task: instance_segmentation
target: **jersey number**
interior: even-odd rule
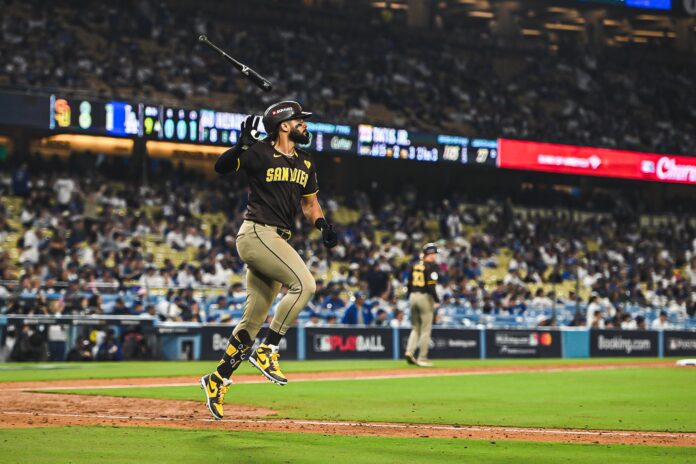
[[[412,277],[412,282],[413,286],[420,287],[424,287],[425,285],[425,277],[424,272],[420,271],[414,271]]]

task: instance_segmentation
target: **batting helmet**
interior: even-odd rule
[[[306,119],[310,117],[313,113],[303,111],[301,105],[294,101],[283,101],[269,106],[265,111],[263,117],[263,123],[267,133],[275,132],[279,124],[284,121],[301,118]]]
[[[436,245],[433,243],[427,243],[422,249],[422,253],[425,255],[429,254],[438,253],[438,249]]]

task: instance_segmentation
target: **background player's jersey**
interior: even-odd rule
[[[255,144],[246,151],[240,155],[238,170],[244,170],[248,175],[250,187],[248,207],[245,218],[257,222],[284,228],[291,229],[295,218],[300,208],[300,201],[302,197],[312,195],[318,192],[316,169],[311,155],[307,152],[296,148],[294,156],[290,157],[279,152],[267,142],[262,141]]]
[[[431,294],[436,302],[440,302],[436,291],[436,287],[438,280],[438,275],[439,267],[434,263],[424,263],[423,261],[419,261],[412,266],[410,270],[408,284],[408,290],[409,294],[413,292],[419,292]]]

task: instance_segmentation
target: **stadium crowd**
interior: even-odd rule
[[[301,318],[308,324],[360,323],[401,325],[409,323],[404,284],[409,263],[417,258],[423,242],[439,238],[442,306],[437,313],[437,323],[454,325],[493,323],[497,317],[514,317],[506,323],[518,326],[525,316],[524,325],[564,324],[631,328],[657,320],[660,311],[665,311],[664,327],[693,318],[696,311],[696,232],[685,216],[638,230],[639,217],[621,197],[605,205],[609,211],[582,216],[577,210],[549,209],[520,209],[509,200],[472,204],[460,193],[445,199],[421,199],[409,186],[392,195],[370,191],[351,195],[347,201],[327,192],[321,197],[330,216],[345,207],[357,212],[357,219],[340,225],[340,243],[330,255],[311,234],[311,228],[299,221],[292,240],[317,279],[317,292]],[[0,210],[0,296],[4,313],[35,314],[104,314],[153,316],[161,320],[202,322],[240,318],[244,300],[243,267],[235,248],[235,233],[243,218],[246,194],[236,179],[203,180],[178,169],[145,186],[126,179],[113,180],[104,174],[126,171],[109,165],[120,160],[90,156],[72,158],[70,165],[33,156],[9,173],[0,173],[0,193],[22,198],[21,209],[10,210],[4,201]],[[223,212],[222,222],[212,223],[204,219],[207,214]],[[79,175],[83,169],[102,174],[89,176]],[[175,265],[176,253],[189,253]]]
[[[447,29],[404,33],[403,25],[381,23],[378,15],[341,22],[324,20],[325,13],[305,9],[294,16],[292,29],[271,6],[260,5],[255,17],[242,7],[228,17],[222,12],[218,17],[164,2],[146,1],[90,4],[90,8],[80,9],[81,0],[63,0],[55,2],[1,0],[0,53],[2,68],[0,87],[34,91],[88,90],[105,98],[136,98],[150,100],[176,100],[183,106],[195,99],[215,105],[224,100],[237,112],[259,112],[278,96],[299,101],[326,122],[369,122],[398,127],[485,137],[506,137],[677,154],[696,153],[696,139],[690,123],[696,115],[696,97],[693,62],[665,49],[655,52],[627,47],[588,51],[575,40],[561,41],[554,52],[545,40],[519,39],[512,48],[490,38],[490,31],[470,31],[450,24]],[[231,76],[229,66],[196,42],[197,35],[204,33],[230,49],[243,61],[264,72],[277,87],[275,94],[259,96],[258,90]],[[368,14],[343,11],[345,15]]]

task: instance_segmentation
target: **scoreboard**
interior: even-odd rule
[[[199,112],[196,110],[188,110],[183,108],[162,106],[142,105],[140,113],[142,124],[142,134],[145,138],[159,140],[186,143],[195,143],[199,141]]]
[[[139,114],[139,108],[124,102],[111,101],[104,105],[105,115],[105,129],[107,134],[118,136],[142,136]]]
[[[91,100],[65,97],[59,97],[52,95],[50,99],[49,114],[49,128],[53,130],[58,130],[62,129],[72,131],[105,134],[106,115],[104,105]]]
[[[498,140],[474,139],[471,142],[471,150],[472,148],[471,158],[467,160],[469,163],[496,166],[498,165],[498,152],[499,154]]]
[[[248,115],[237,113],[233,113],[204,109],[200,111],[199,126],[199,142],[204,143],[232,145],[237,142],[239,135],[239,127]]]
[[[689,157],[502,139],[473,138],[457,135],[424,133],[397,128],[360,124],[356,126],[307,121],[308,129],[312,135],[306,148],[317,154],[325,153],[420,162],[523,170],[574,175],[610,177],[655,182],[666,182],[696,185],[696,163]],[[238,142],[240,125],[248,115],[207,109],[195,109],[155,104],[97,100],[60,94],[38,95],[0,91],[0,127],[13,126],[52,131],[56,133],[71,133],[167,141],[174,143],[210,144],[228,147]]]
[[[396,159],[403,159],[426,162],[444,162],[462,164],[478,164],[492,167],[496,167],[498,150],[497,140],[479,139],[472,139],[461,136],[415,132],[402,129],[372,126],[363,124],[358,126],[358,155],[372,157]]]
[[[348,125],[340,125],[307,121],[308,129],[311,135],[310,143],[303,147],[311,151],[320,152],[353,153],[356,145],[354,128]]]
[[[138,113],[138,107],[125,102],[112,101],[107,102],[61,96],[51,95],[49,106],[49,129],[53,130],[101,135],[108,135],[126,137],[140,136],[140,121]]]
[[[55,132],[131,138],[182,143],[213,145],[230,147],[238,142],[241,124],[247,118],[247,114],[221,111],[205,108],[191,108],[139,102],[97,100],[60,94],[46,95],[23,95],[0,92],[0,105],[9,111],[0,112],[0,125],[19,125],[25,127],[47,128]],[[354,125],[334,124],[313,120],[306,122],[311,135],[309,143],[301,147],[318,154],[323,153],[433,163],[445,163],[465,165],[481,165],[495,167],[498,160],[498,140],[470,138],[458,135],[436,134],[365,124]],[[265,130],[261,125],[262,136]]]
[[[363,124],[358,126],[358,155],[371,157],[414,160],[434,162],[439,160],[439,148],[429,143],[428,137],[424,137],[424,134],[415,134],[403,129],[381,127]]]

